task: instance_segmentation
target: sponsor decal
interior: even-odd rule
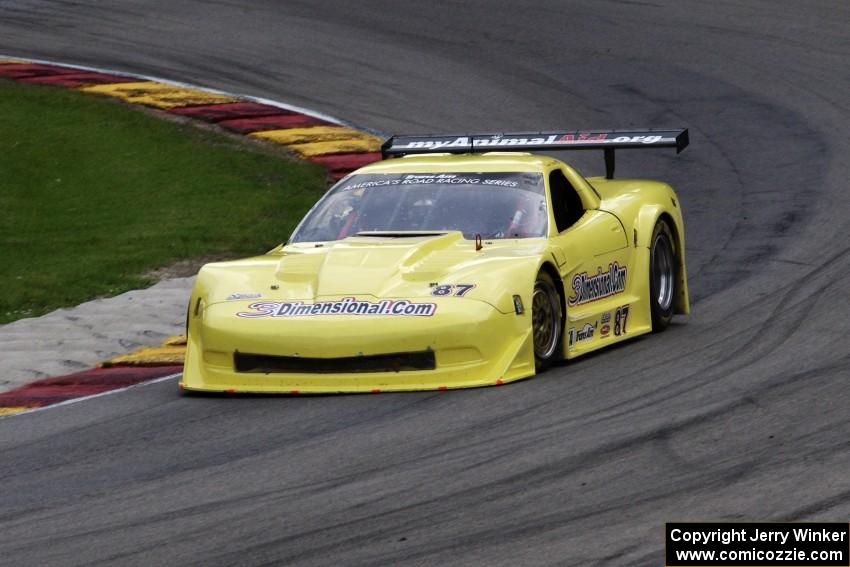
[[[569,298],[569,306],[578,305],[611,296],[624,291],[626,285],[627,267],[619,265],[616,261],[609,264],[608,271],[604,272],[600,266],[596,274],[591,276],[584,272],[574,276],[572,282],[573,293]]]
[[[601,145],[612,144],[655,144],[666,139],[660,135],[622,135],[616,136],[612,134],[596,132],[574,132],[561,134],[542,135],[533,137],[528,135],[521,137],[506,137],[502,135],[493,135],[488,137],[470,136],[445,137],[443,138],[435,137],[424,139],[414,139],[398,145],[393,149],[424,150],[449,150],[461,148],[474,148],[538,146],[554,146],[585,145],[589,143],[597,143]]]
[[[475,138],[473,142],[474,147],[524,146],[567,145],[571,143],[577,143],[614,141],[613,139],[609,139],[605,133],[580,133],[575,133],[559,135],[549,135],[545,137],[518,137],[510,138],[499,135],[495,135],[487,139],[479,138]],[[660,142],[661,136],[653,136],[654,140],[646,143]],[[618,138],[617,141],[623,141]]]
[[[237,312],[236,316],[246,318],[283,317],[309,317],[330,315],[347,316],[379,315],[384,316],[431,316],[437,311],[437,305],[433,303],[415,302],[405,299],[395,300],[385,299],[374,302],[366,300],[358,300],[353,297],[347,297],[340,300],[323,301],[312,303],[306,303],[299,301],[282,302],[278,301],[267,301],[251,303],[247,308],[254,311]]]
[[[360,180],[356,178],[352,178],[353,183],[346,184],[340,191],[346,192],[370,188],[406,185],[430,185],[434,184],[447,185],[479,185],[515,188],[520,186],[520,182],[515,179],[506,178],[505,174],[496,173],[483,175],[474,173],[464,174],[442,173],[444,174],[405,174],[400,177],[385,179]]]
[[[438,139],[433,139],[412,141],[399,147],[407,149],[432,149],[453,148],[469,146],[470,142],[468,136],[459,136],[461,137]]]
[[[568,329],[568,345],[571,350],[573,348],[574,344],[593,339],[596,326],[592,323],[587,323],[582,327],[578,329],[572,327]]]
[[[611,318],[611,312],[603,312],[601,316],[601,322],[602,324],[609,323]]]
[[[258,299],[262,297],[262,293],[231,293],[225,300],[235,300],[254,299]]]
[[[593,339],[595,328],[594,324],[590,323],[586,323],[583,327],[576,332],[576,342],[581,342]]]
[[[605,336],[609,335],[610,331],[611,330],[610,325],[606,324],[600,328],[600,335]]]

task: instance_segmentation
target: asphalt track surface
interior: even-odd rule
[[[0,1],[0,51],[145,73],[301,104],[384,132],[535,129],[562,127],[689,126],[693,146],[678,158],[663,151],[620,153],[617,174],[662,178],[677,186],[685,213],[693,314],[668,330],[509,386],[456,392],[285,398],[180,397],[172,380],[0,422],[0,563],[12,565],[172,564],[413,565],[661,565],[665,520],[844,520],[850,518],[850,315],[848,223],[850,84],[850,4],[835,2],[539,2],[533,7],[516,2],[166,2],[140,2]],[[601,157],[580,153],[573,162],[587,174],[601,172]]]

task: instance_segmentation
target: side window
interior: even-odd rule
[[[553,213],[558,231],[562,232],[577,222],[584,213],[583,204],[578,194],[561,171],[557,169],[550,174],[549,180],[553,209]]]

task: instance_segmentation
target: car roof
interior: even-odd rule
[[[412,155],[380,161],[361,168],[357,173],[367,174],[382,173],[432,173],[455,172],[542,172],[559,163],[556,159],[548,156],[514,152],[489,152],[481,154],[450,154],[446,153],[423,155]]]

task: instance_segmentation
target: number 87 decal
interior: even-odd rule
[[[436,286],[431,290],[431,295],[436,296],[444,296],[453,295],[458,297],[462,297],[468,292],[475,287],[475,284],[445,284]]]
[[[622,334],[626,334],[627,330],[626,330],[629,311],[629,304],[616,309],[614,321],[614,335],[619,336]]]

